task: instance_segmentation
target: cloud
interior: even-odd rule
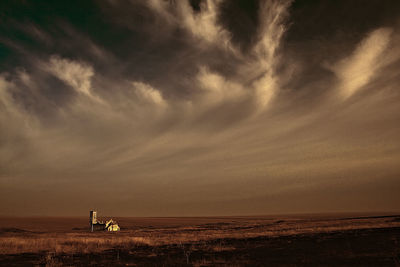
[[[200,1],[200,11],[196,11],[190,6],[189,1],[177,1],[171,2],[160,0],[152,0],[147,4],[155,11],[159,14],[170,24],[176,27],[181,27],[191,34],[195,39],[228,47],[230,41],[229,34],[222,26],[218,24],[218,7],[221,2],[220,0],[208,0]]]
[[[223,81],[223,89],[214,90],[214,96],[208,99],[210,103],[217,102],[221,104],[225,101],[230,104],[232,97],[224,91],[236,94],[239,90],[247,95],[252,95],[253,99],[256,104],[255,111],[260,112],[266,109],[276,95],[282,78],[286,80],[286,77],[279,77],[276,70],[281,66],[279,50],[283,36],[287,28],[286,21],[291,1],[261,1],[258,13],[258,22],[255,40],[248,51],[243,51],[231,41],[231,34],[222,24],[220,14],[222,1],[214,0],[199,1],[199,10],[194,9],[187,1],[174,1],[152,0],[147,2],[147,6],[158,15],[157,20],[163,20],[163,27],[167,26],[171,29],[171,35],[177,28],[182,30],[187,34],[179,38],[184,38],[189,50],[183,54],[193,60],[188,68],[200,69],[199,73],[190,85],[196,93],[188,96],[198,98],[197,89],[202,90],[205,99],[210,96],[210,88],[217,88],[215,84],[204,90],[205,86],[206,72],[210,73],[208,77],[217,83]],[[230,65],[236,77],[226,72],[223,61]],[[220,66],[215,68],[207,65],[211,61],[221,61]],[[165,89],[162,85],[157,89],[162,93]],[[176,58],[177,62],[182,63],[181,58]],[[188,79],[185,76],[179,80]],[[201,62],[205,62],[203,69]],[[219,96],[215,93],[219,90]],[[162,38],[160,42],[166,41]]]
[[[200,3],[200,12],[196,13],[189,5],[188,2],[182,1],[178,8],[183,20],[183,24],[185,28],[195,36],[209,42],[216,42],[220,41],[223,44],[227,45],[229,41],[229,36],[227,31],[217,24],[218,6],[221,1],[211,0],[207,0]]]
[[[339,80],[338,90],[341,98],[346,99],[358,92],[374,78],[382,67],[382,63],[381,58],[390,42],[391,38],[392,29],[388,28],[379,28],[369,33],[361,42],[354,51],[351,56],[343,59],[332,67]]]
[[[24,165],[21,165],[21,161],[25,161],[26,165],[29,165],[32,150],[30,145],[27,141],[28,139],[33,138],[39,134],[38,131],[39,123],[36,117],[29,114],[13,96],[18,88],[14,82],[7,80],[7,74],[0,74],[0,123],[1,127],[0,136],[0,178],[9,173],[15,171],[19,171],[24,169]]]
[[[259,40],[255,45],[254,52],[258,60],[256,66],[264,73],[254,81],[253,85],[255,89],[255,96],[258,107],[262,110],[268,105],[279,87],[279,77],[276,73],[279,61],[278,49],[281,43],[281,40],[286,29],[284,22],[288,15],[287,10],[290,4],[290,1],[262,1],[259,11],[260,23],[259,34]]]
[[[136,94],[140,100],[146,103],[152,104],[158,107],[165,108],[167,105],[167,103],[162,96],[160,92],[149,85],[142,82],[132,82]]]
[[[2,110],[6,111],[13,114],[17,113],[17,110],[13,103],[11,95],[8,92],[9,88],[11,85],[11,83],[6,80],[3,73],[2,77],[1,75],[0,78],[0,102],[2,106]]]
[[[94,74],[93,68],[89,65],[85,63],[59,57],[60,56],[52,56],[48,62],[44,64],[44,69],[58,78],[74,89],[78,93],[86,96],[93,100],[97,101],[101,101],[99,97],[95,95],[92,91],[91,84],[91,80]]]
[[[210,107],[219,104],[232,101],[237,101],[246,96],[247,94],[242,85],[236,82],[228,80],[218,73],[214,73],[209,70],[205,67],[201,67],[196,78],[199,85],[202,90],[201,93],[201,97],[204,104]]]

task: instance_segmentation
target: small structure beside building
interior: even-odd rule
[[[120,231],[120,227],[118,226],[117,222],[111,219],[105,222],[103,221],[98,221],[97,218],[97,211],[92,211],[94,210],[90,211],[90,229],[92,232],[95,231]]]

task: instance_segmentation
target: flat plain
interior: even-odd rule
[[[126,217],[114,218],[120,225],[122,231],[113,233],[103,232],[89,232],[89,219],[81,217],[6,217],[0,218],[0,266],[400,266],[400,214],[333,214],[315,215],[211,217],[176,217],[144,218]]]

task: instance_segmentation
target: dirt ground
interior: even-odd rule
[[[243,217],[164,218],[115,218],[123,230],[117,233],[88,232],[88,218],[0,218],[0,266],[400,266],[400,215],[346,215],[263,216]]]

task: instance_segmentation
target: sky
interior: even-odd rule
[[[0,216],[59,216],[86,215],[91,208],[112,216],[206,216],[346,212],[400,212],[400,2],[396,0],[320,0],[208,0],[50,1],[4,0],[0,5]]]

